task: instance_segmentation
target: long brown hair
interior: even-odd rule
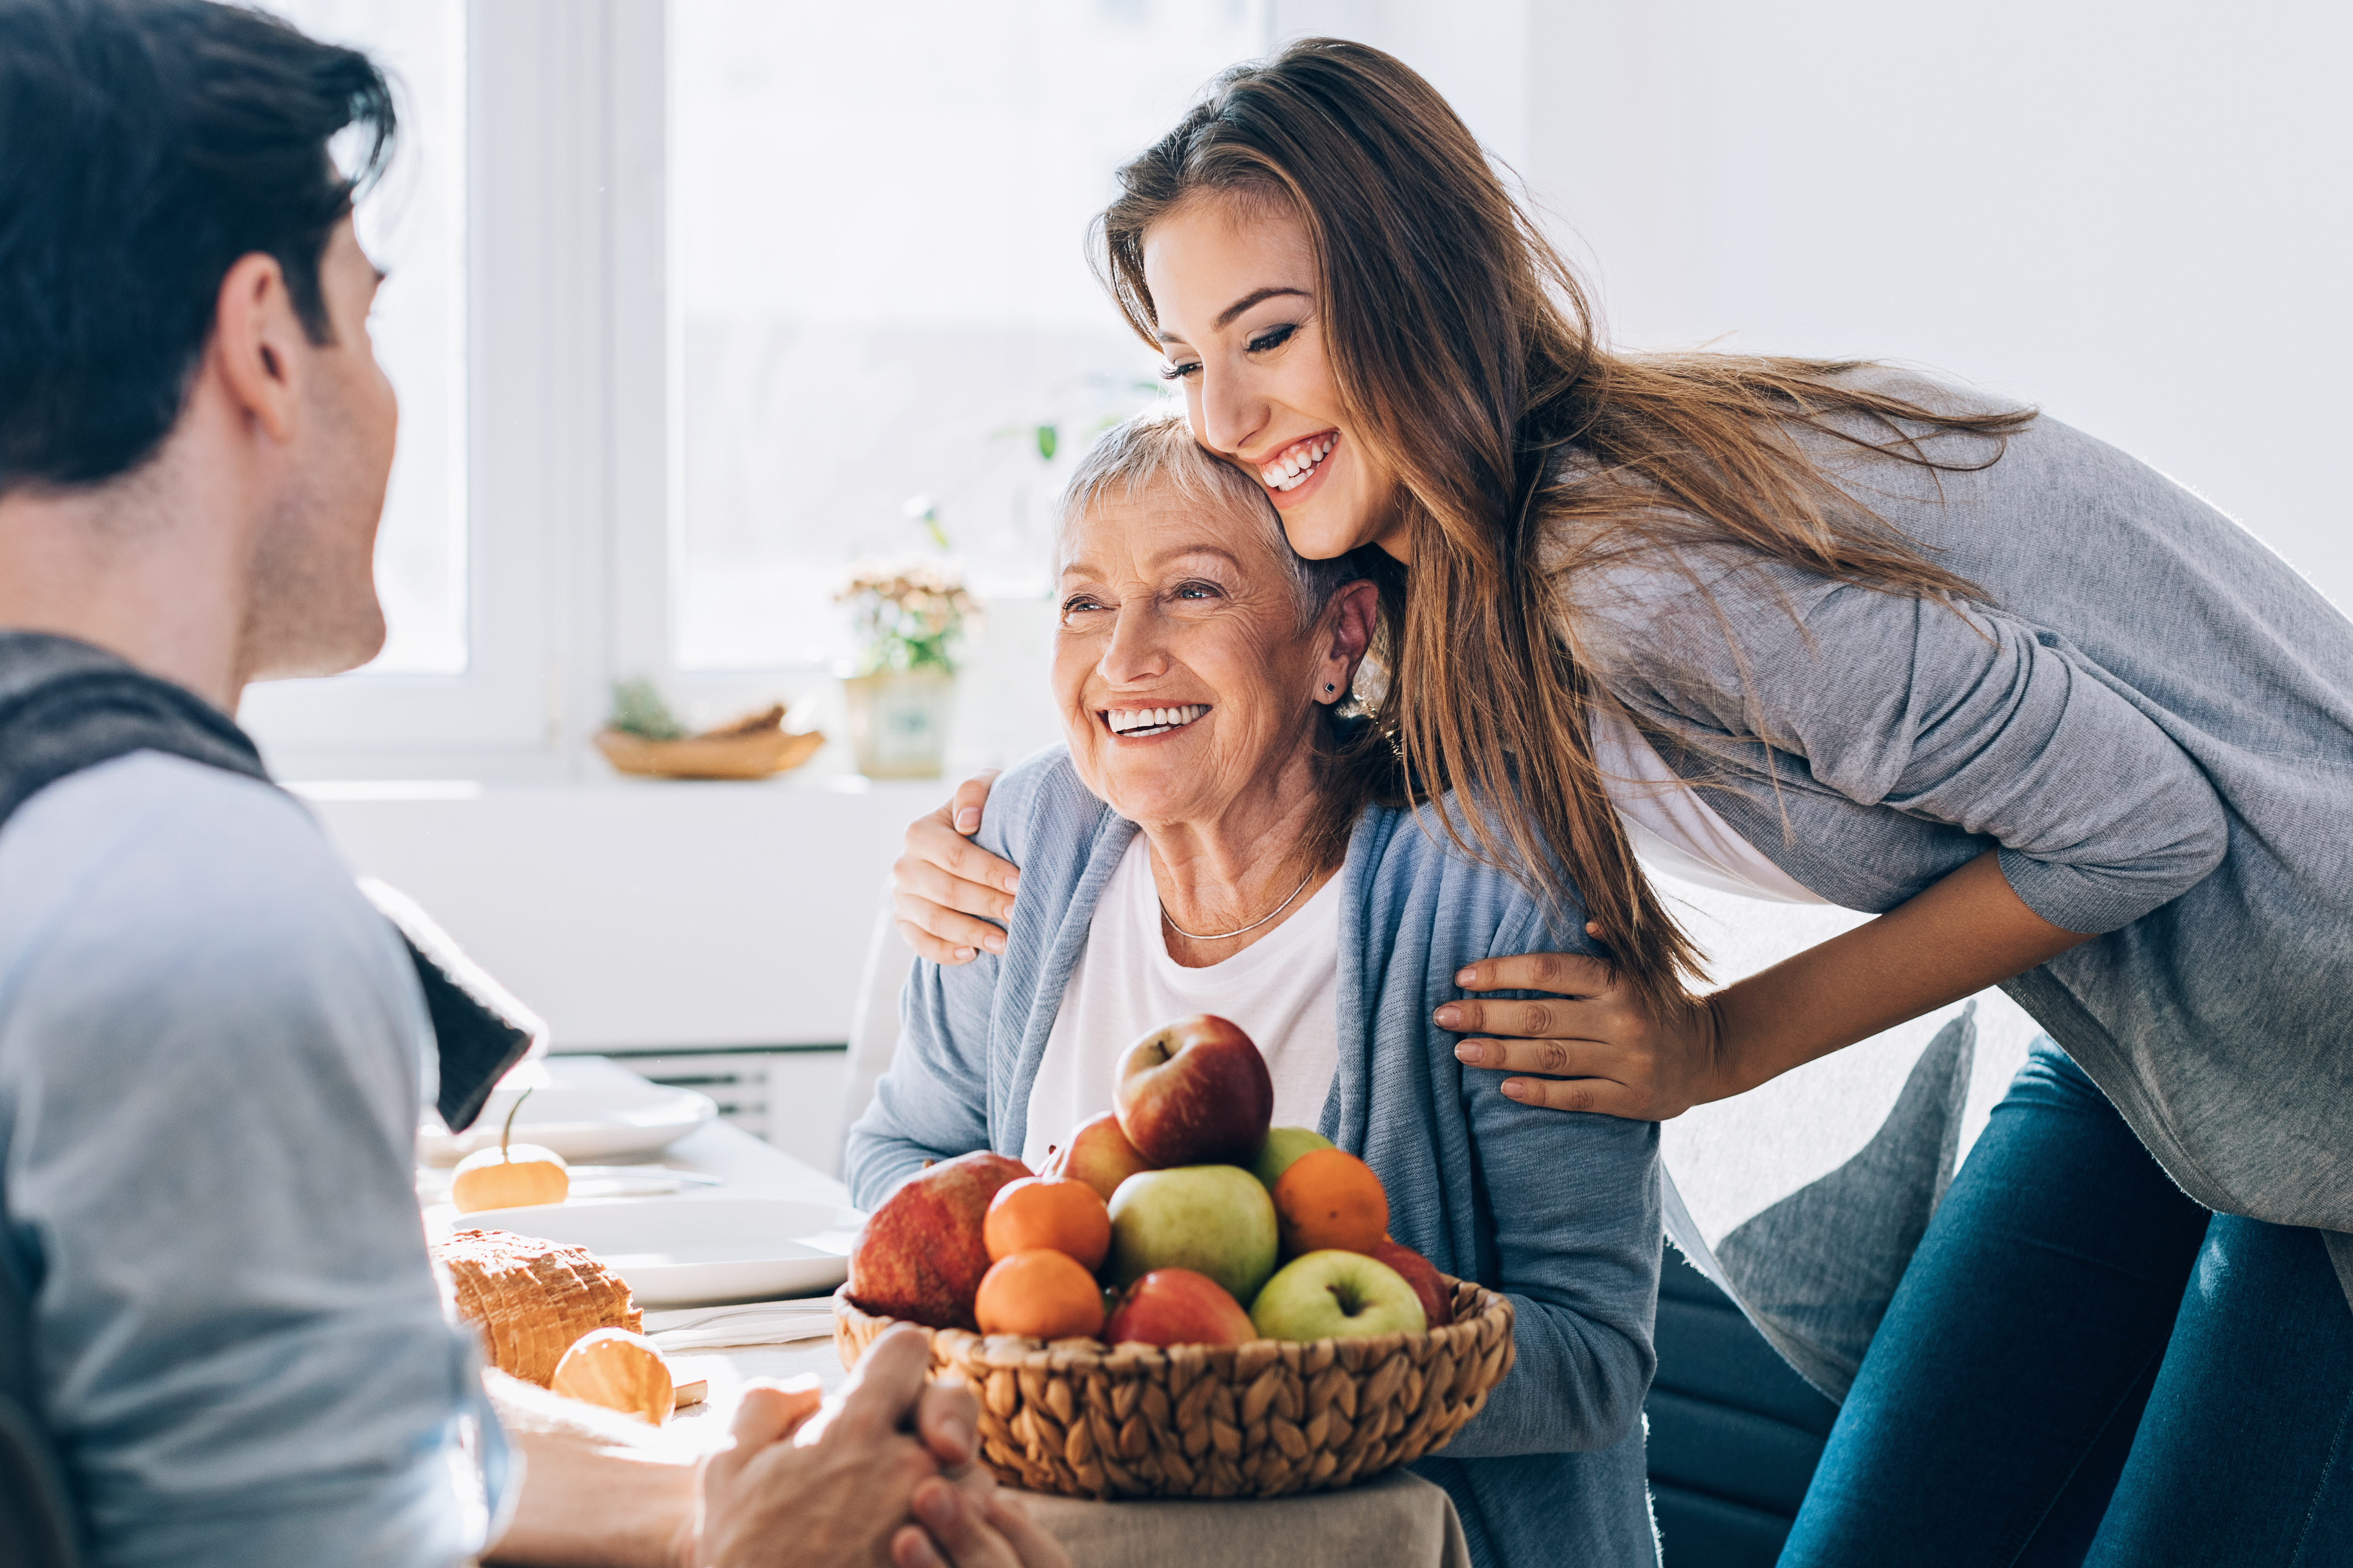
[[[1700,957],[1641,873],[1596,762],[1588,728],[1593,708],[1615,706],[1587,667],[1538,552],[1546,535],[1598,541],[1587,561],[1632,547],[1715,541],[1877,590],[1952,599],[1982,597],[1825,475],[1790,437],[1803,427],[1932,471],[1984,467],[1931,458],[1921,440],[1945,432],[2002,438],[2033,415],[1943,412],[1837,379],[1862,362],[1612,353],[1597,339],[1584,289],[1440,95],[1400,60],[1361,44],[1317,37],[1227,73],[1171,133],[1120,171],[1122,194],[1098,220],[1104,279],[1134,329],[1156,347],[1157,320],[1142,267],[1145,231],[1185,202],[1210,194],[1274,203],[1303,222],[1317,257],[1324,337],[1347,414],[1398,473],[1411,546],[1408,593],[1385,592],[1380,658],[1389,681],[1365,743],[1398,758],[1416,796],[1467,785],[1485,808],[1464,810],[1477,855],[1548,895],[1572,891],[1599,926],[1621,975],[1656,1007],[1681,994]],[[1859,437],[1830,421],[1858,416],[1885,440]],[[1440,812],[1449,835],[1469,850],[1451,814]]]

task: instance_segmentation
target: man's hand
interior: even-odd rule
[[[849,1568],[890,1561],[907,1568],[1069,1568],[1066,1555],[996,1489],[989,1473],[970,1463],[976,1454],[977,1402],[967,1389],[925,1383],[930,1352],[923,1334],[903,1327],[885,1333],[870,1346],[837,1402],[821,1402],[813,1386],[755,1384],[747,1390],[734,1426],[735,1447],[710,1460],[704,1475],[701,1529],[684,1560],[684,1568],[753,1568],[788,1563],[812,1568]]]
[[[1070,1568],[1070,1558],[1058,1542],[1037,1527],[1016,1500],[993,1489],[983,1496],[934,1479],[917,1488],[914,1502],[922,1528],[905,1526],[893,1537],[892,1561],[896,1568]]]
[[[1019,877],[1017,868],[971,843],[969,836],[978,831],[986,800],[998,772],[982,771],[962,784],[947,805],[910,825],[903,852],[892,868],[893,910],[898,929],[919,956],[946,966],[969,963],[982,950],[1002,954],[1006,933],[994,923],[1009,918]]]

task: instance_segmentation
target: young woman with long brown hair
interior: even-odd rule
[[[1103,271],[1127,321],[1165,353],[1202,444],[1260,477],[1297,551],[1318,559],[1374,544],[1388,563],[1366,744],[1393,748],[1418,793],[1467,787],[1495,802],[1499,825],[1459,824],[1466,847],[1538,885],[1575,889],[1615,962],[1538,954],[1479,963],[1434,1017],[1469,1066],[1510,1071],[1499,1091],[1564,1110],[1664,1119],[2000,983],[2048,1030],[1939,1208],[1844,1405],[1784,1563],[2010,1563],[2029,1549],[2096,1562],[2319,1563],[2353,1553],[2353,626],[2229,520],[2134,460],[2052,420],[1870,363],[1612,353],[1596,339],[1581,290],[1443,100],[1399,61],[1358,45],[1313,39],[1228,75],[1169,136],[1132,163],[1101,226]],[[1700,959],[1644,878],[1637,845],[1767,892],[1879,912],[1880,919],[1735,985],[1694,994]],[[996,946],[1018,874],[971,847],[984,780],[914,828],[898,870],[901,924],[921,952],[953,963]]]

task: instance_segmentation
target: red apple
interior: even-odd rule
[[[1093,1187],[1107,1203],[1127,1176],[1155,1168],[1132,1144],[1122,1130],[1116,1113],[1107,1112],[1081,1124],[1071,1135],[1067,1144],[1052,1151],[1039,1174],[1046,1177],[1062,1176],[1082,1181]]]
[[[1226,1018],[1203,1015],[1179,1019],[1153,1031],[1128,1049],[1120,1063],[1114,1097],[1119,1124],[1135,1149],[1156,1167],[1223,1163],[1249,1167],[1265,1144],[1272,1114],[1273,1089],[1264,1057],[1244,1031]]]
[[[902,1185],[868,1220],[849,1258],[849,1295],[869,1311],[939,1327],[977,1328],[973,1310],[976,1293],[991,1263],[985,1243],[985,1218],[991,1200],[1001,1186],[1031,1174],[1020,1162],[982,1150],[933,1165]]]
[[[1430,1329],[1444,1326],[1452,1321],[1452,1291],[1433,1265],[1420,1254],[1386,1237],[1368,1255],[1389,1267],[1413,1287],[1421,1302]]]
[[[1185,1268],[1156,1269],[1141,1277],[1126,1291],[1100,1335],[1105,1342],[1134,1342],[1164,1346],[1176,1344],[1240,1344],[1260,1337],[1250,1317],[1233,1297],[1208,1277]]]

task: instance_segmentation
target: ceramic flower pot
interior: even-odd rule
[[[878,674],[847,679],[844,683],[851,740],[860,773],[877,779],[937,778],[943,773],[955,687],[955,677],[930,671]]]

